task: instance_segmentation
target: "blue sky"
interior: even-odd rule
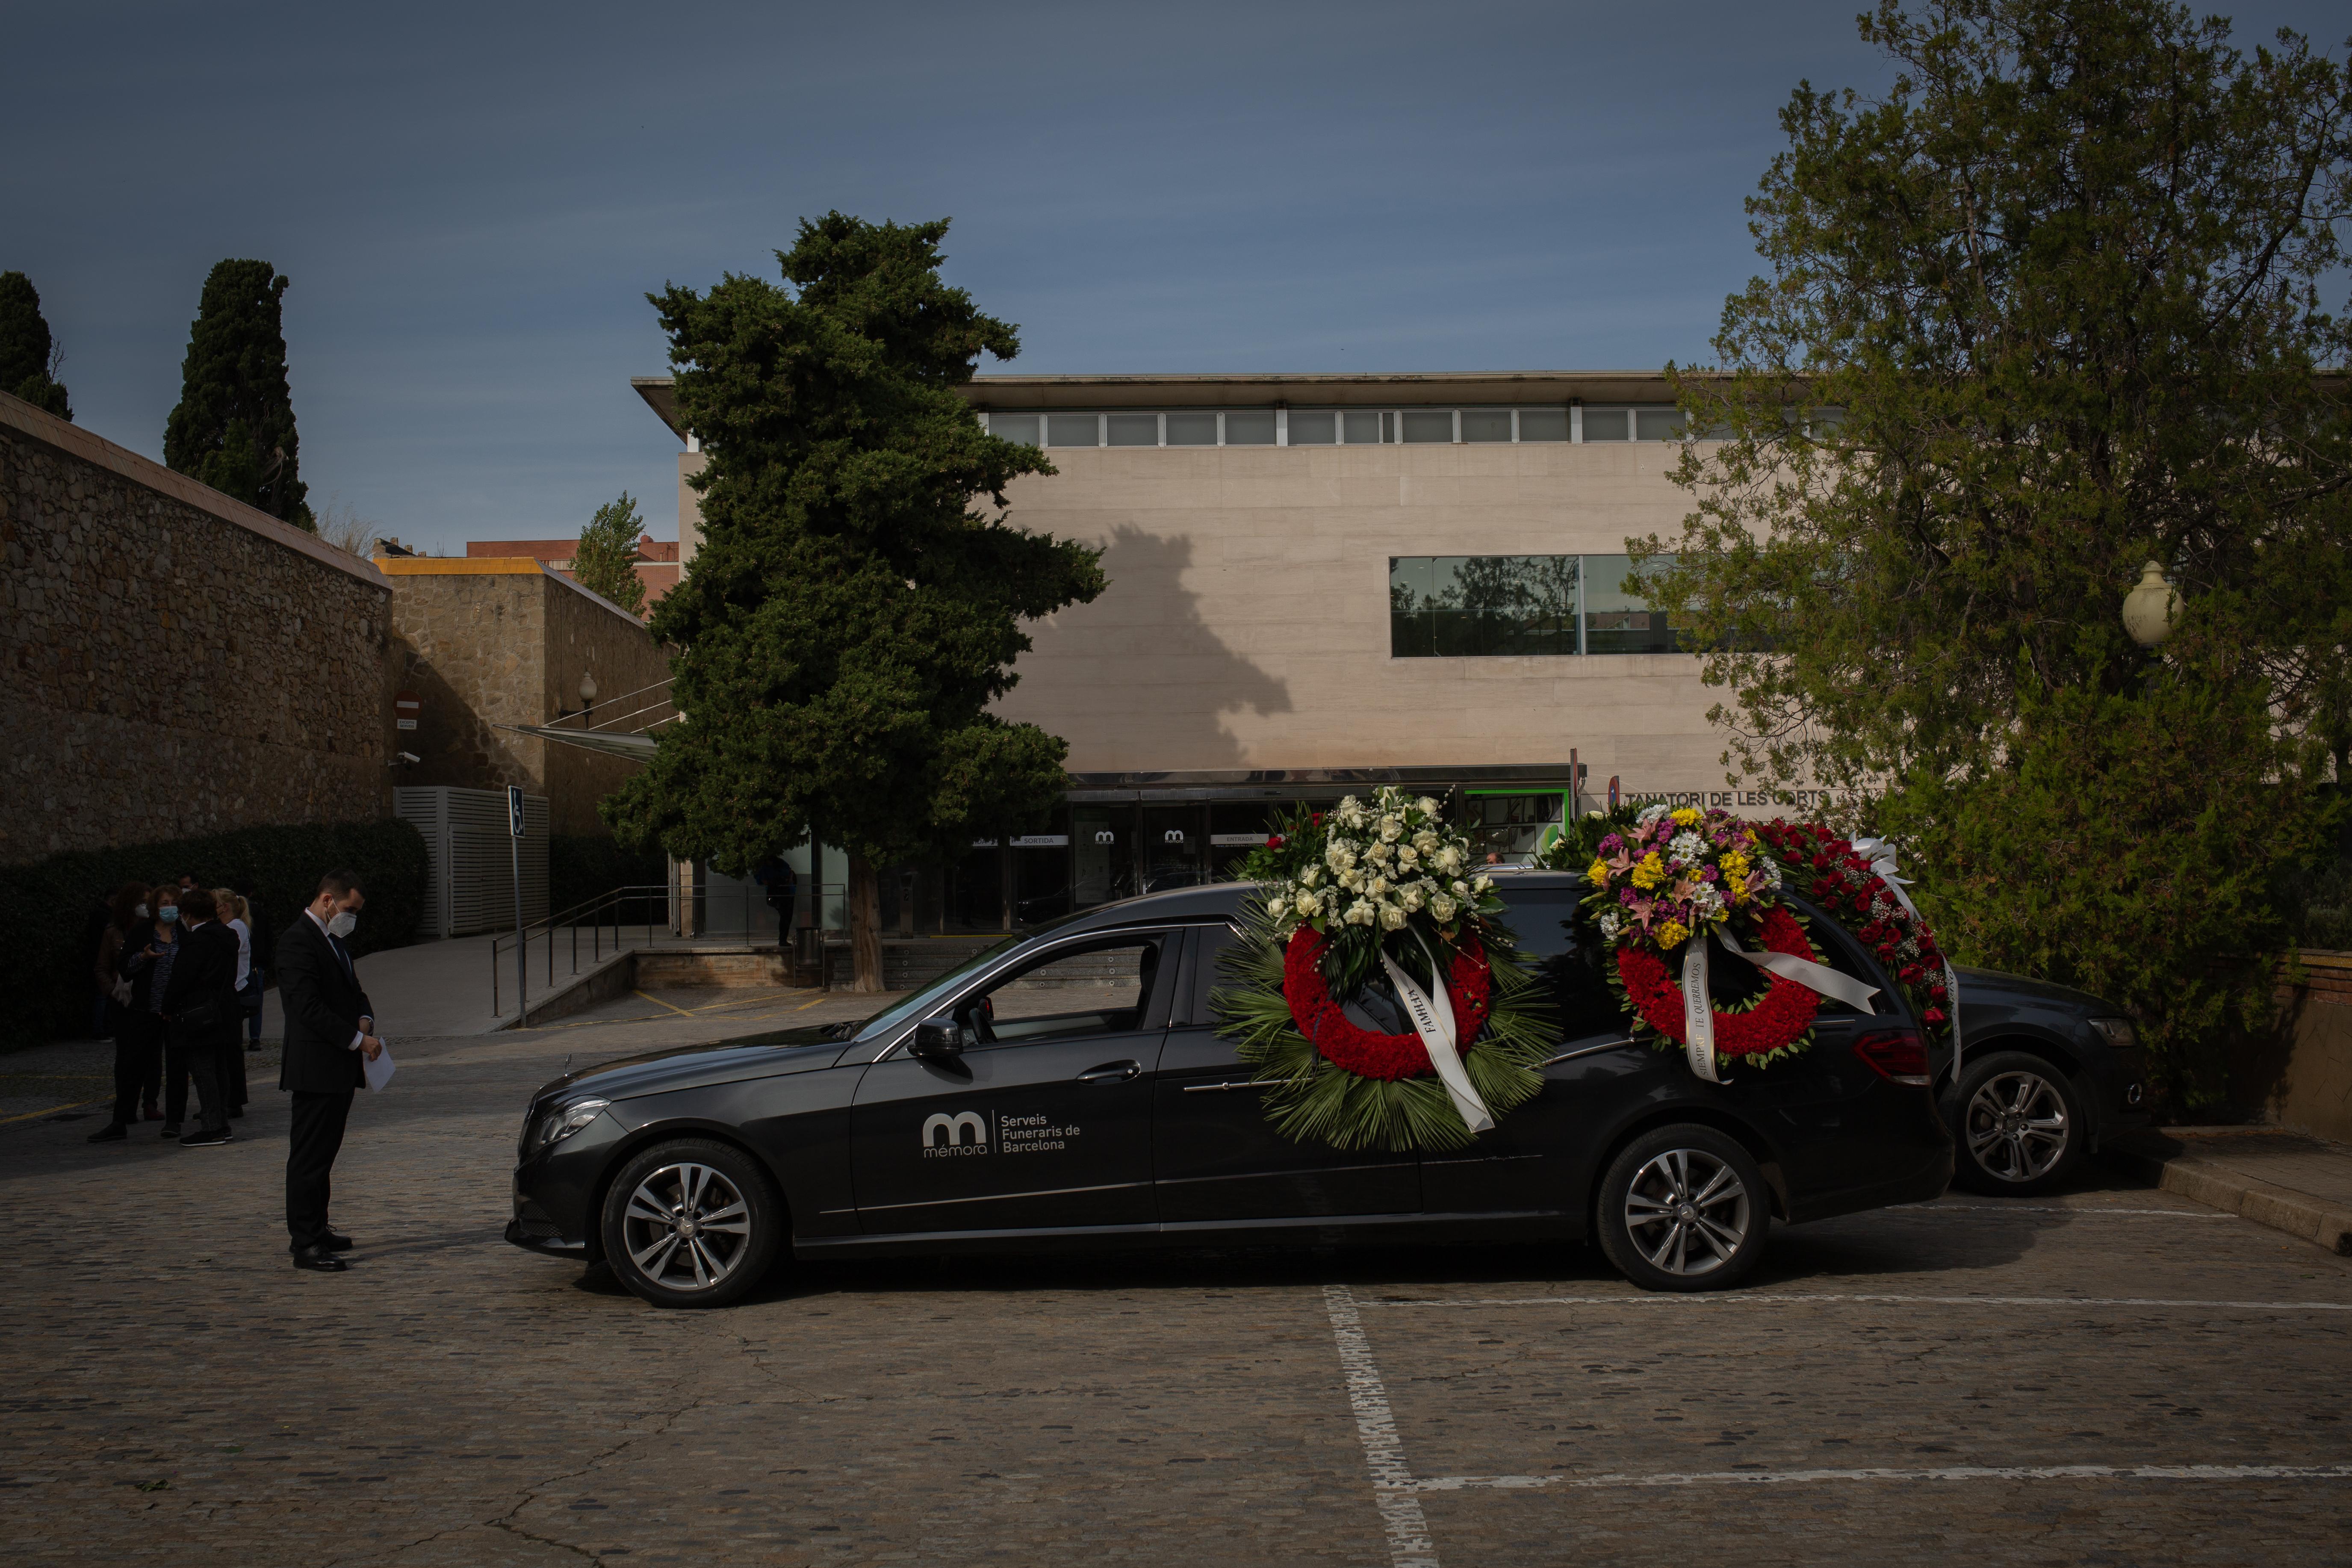
[[[835,208],[877,219],[952,216],[948,277],[1023,331],[1019,370],[1038,372],[1375,371],[1633,367],[1703,358],[1724,297],[1754,270],[1741,206],[1780,142],[1775,113],[1797,81],[1874,88],[1887,70],[1854,37],[1855,0],[1735,5],[1439,4],[712,5],[125,5],[12,7],[9,154],[0,164],[0,267],[29,272],[61,344],[79,424],[158,458],[203,276],[223,256],[263,257],[290,277],[286,321],[304,475],[316,505],[338,501],[405,540],[448,551],[473,538],[568,536],[623,488],[641,497],[656,537],[674,537],[674,440],[626,385],[667,365],[646,291],[773,268],[800,216]],[[2242,45],[2290,24],[2326,44],[2344,28],[2336,5],[2281,3],[2236,10]]]

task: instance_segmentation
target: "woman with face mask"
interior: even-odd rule
[[[152,888],[137,908],[145,913],[125,932],[118,967],[121,977],[130,983],[131,992],[118,1032],[117,1093],[114,1120],[89,1141],[98,1142],[124,1136],[131,1105],[142,1082],[152,1080],[153,1063],[163,1047],[165,1030],[161,1010],[163,997],[178,949],[178,890],[176,883]],[[185,1068],[183,1062],[176,1087],[177,1103],[166,1099],[164,1135],[176,1137],[185,1098]],[[125,1063],[134,1063],[139,1076],[125,1080]],[[166,1063],[164,1072],[167,1089],[172,1075]]]
[[[88,1140],[100,1142],[125,1137],[128,1124],[140,1119],[140,1094],[150,1075],[153,1042],[129,1007],[135,990],[122,969],[126,953],[151,920],[149,890],[142,883],[124,883],[110,902],[111,919],[100,940],[95,975],[107,998],[109,1031],[115,1042],[115,1099],[111,1121]],[[151,1098],[146,1106],[148,1120],[161,1120],[161,1110]]]

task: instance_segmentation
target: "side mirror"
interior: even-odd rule
[[[963,1032],[961,1026],[953,1017],[941,1016],[924,1020],[916,1028],[910,1047],[911,1054],[919,1059],[943,1065],[959,1063],[963,1048]]]

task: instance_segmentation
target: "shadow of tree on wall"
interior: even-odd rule
[[[1294,710],[1286,684],[1233,648],[1202,619],[1199,595],[1184,584],[1194,552],[1193,541],[1127,525],[1114,531],[1104,549],[1103,566],[1110,585],[1100,599],[1038,628],[1041,651],[1062,669],[1039,662],[1014,668],[1028,677],[1011,696],[1022,713],[1060,732],[1056,713],[1068,702],[1069,683],[1097,680],[1128,699],[1122,710],[1109,713],[1097,702],[1084,703],[1091,726],[1125,768],[1177,771],[1245,766],[1244,744],[1226,721],[1245,711],[1267,717]],[[1138,632],[1147,639],[1131,652],[1102,660],[1107,668],[1067,669],[1066,661],[1090,659],[1092,639],[1113,626]],[[1073,754],[1072,766],[1090,768],[1086,755]]]

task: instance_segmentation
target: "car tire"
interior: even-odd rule
[[[607,1188],[600,1223],[604,1257],[615,1278],[634,1294],[652,1305],[667,1308],[706,1308],[730,1305],[758,1285],[778,1258],[785,1226],[784,1204],[760,1162],[734,1146],[707,1139],[679,1139],[647,1147],[625,1163]]]
[[[1626,1146],[1610,1164],[1599,1186],[1595,1232],[1605,1257],[1628,1280],[1645,1290],[1699,1291],[1730,1288],[1752,1272],[1767,1250],[1771,1214],[1770,1192],[1756,1161],[1734,1138],[1707,1125],[1679,1124],[1651,1131]]]
[[[2021,1196],[2042,1194],[2063,1180],[2081,1159],[2086,1132],[2081,1103],[2065,1073],[2045,1058],[2024,1051],[1994,1051],[1967,1063],[1959,1085],[1945,1101],[1946,1118],[1955,1140],[1955,1184],[1979,1194]]]

